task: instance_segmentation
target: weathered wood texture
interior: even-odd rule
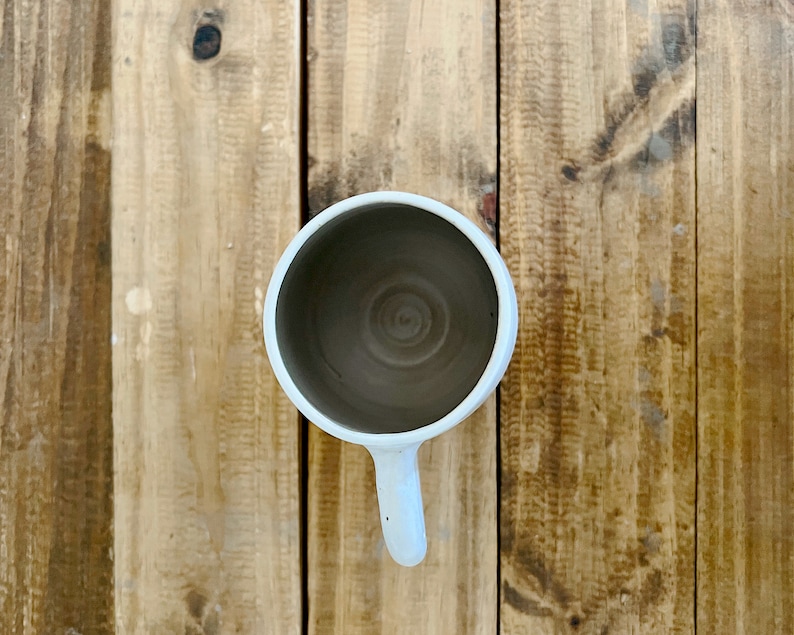
[[[115,556],[117,633],[298,633],[301,628],[299,418],[273,379],[265,354],[261,328],[262,302],[273,264],[299,225],[299,96],[298,12],[296,3],[230,0],[212,5],[174,0],[118,0],[114,5],[113,92],[114,137],[113,198],[113,357],[115,449]],[[194,32],[203,27],[197,53],[206,59],[194,59]],[[219,33],[220,53],[211,56]]]
[[[6,1],[0,10],[0,233],[2,237],[0,273],[0,567],[0,632],[5,634],[52,633],[108,633],[112,627],[112,463],[110,349],[109,107],[110,103],[109,13],[103,1]]]
[[[521,320],[517,353],[501,389],[501,633],[506,634],[693,633],[695,424],[694,416],[695,218],[694,145],[695,83],[693,6],[684,1],[646,2],[599,0],[591,4],[510,0],[501,4],[501,111],[500,234],[502,251],[518,288]]]
[[[786,0],[614,0],[501,3],[501,217],[496,219],[496,15],[493,1],[307,0],[307,95],[300,95],[300,8],[295,1],[226,0],[210,5],[179,0],[5,0],[0,11],[0,407],[0,634],[253,633],[309,633],[485,633],[520,634],[727,633],[794,633],[794,398],[792,389],[794,278],[794,9]],[[501,448],[493,398],[465,424],[424,446],[420,456],[429,540],[428,560],[412,570],[394,566],[381,541],[372,465],[366,452],[309,427],[305,579],[301,580],[299,419],[269,373],[260,326],[263,296],[275,259],[300,225],[300,169],[307,169],[309,214],[353,193],[398,188],[434,196],[459,209],[499,240],[520,294],[521,328],[518,348],[501,393]],[[308,165],[300,166],[299,108],[307,100]],[[194,33],[212,25],[196,53],[208,57],[219,32],[220,55],[194,60]],[[110,214],[111,129],[113,141],[113,241]]]
[[[788,2],[701,2],[699,9],[697,172],[698,176],[698,498],[697,625],[699,634],[742,633],[786,634],[794,632],[794,392],[791,375],[794,359],[794,86],[794,5]]]
[[[308,8],[308,96],[309,210],[312,214],[349,195],[377,189],[397,189],[429,195],[455,207],[493,235],[496,156],[496,48],[494,3],[488,0],[452,2],[337,0],[310,0]],[[419,453],[429,547],[427,559],[414,569],[400,568],[390,558],[381,539],[372,463],[365,449],[336,441],[311,425],[309,434],[308,493],[308,600],[310,633],[368,634],[377,633],[494,633],[497,620],[496,469],[496,409],[493,397],[470,419],[451,432],[427,443]]]

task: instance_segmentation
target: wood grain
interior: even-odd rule
[[[692,633],[694,629],[694,407],[695,227],[694,124],[695,109],[694,8],[683,1],[534,2],[511,0],[501,5],[501,109],[500,234],[502,251],[517,285],[521,320],[517,353],[501,389],[501,634],[543,634]]]
[[[493,2],[481,0],[450,2],[339,0],[310,0],[308,8],[308,100],[309,212],[313,214],[349,195],[379,189],[407,190],[437,198],[461,211],[493,235],[495,226],[496,100],[495,19]],[[413,570],[396,566],[386,552],[380,531],[372,463],[364,448],[341,443],[310,425],[308,491],[308,588],[309,632],[314,634],[431,633],[494,633],[497,621],[496,470],[496,415],[494,398],[456,429],[426,444],[419,453],[429,547],[427,559]]]
[[[699,633],[762,633],[772,635],[794,632],[794,394],[791,371],[794,356],[794,149],[794,12],[787,2],[703,2],[699,7],[698,101],[701,105],[698,126],[698,410],[699,432],[698,471],[698,542],[697,625]]]
[[[0,12],[0,232],[3,237],[0,268],[0,595],[0,631],[10,635],[34,633],[107,633],[112,627],[112,463],[110,357],[109,58],[110,17],[104,3],[94,0],[56,1],[5,1]]]
[[[276,384],[265,355],[261,326],[263,296],[275,260],[299,226],[299,56],[297,4],[290,2],[267,3],[231,0],[210,5],[172,0],[120,0],[114,4],[113,95],[114,134],[113,243],[113,360],[115,448],[115,536],[116,626],[118,633],[298,633],[301,625],[298,416]],[[194,37],[201,28],[212,37],[199,38],[194,59]]]

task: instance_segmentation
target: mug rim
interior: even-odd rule
[[[498,251],[484,232],[464,215],[445,204],[426,196],[398,191],[375,191],[352,196],[330,206],[316,216],[300,229],[280,257],[273,271],[266,294],[262,320],[264,341],[272,369],[286,395],[304,416],[327,433],[339,439],[372,448],[396,448],[419,444],[449,430],[472,414],[487,398],[502,379],[512,356],[517,335],[518,317],[516,296],[511,277]],[[354,430],[324,414],[308,400],[294,382],[284,363],[278,343],[276,325],[276,308],[282,285],[292,262],[308,240],[327,223],[352,210],[383,203],[409,206],[438,216],[452,224],[467,237],[484,259],[492,275],[497,293],[497,330],[491,354],[478,382],[456,407],[436,421],[412,430],[382,433]]]

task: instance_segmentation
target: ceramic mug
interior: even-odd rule
[[[414,566],[423,560],[427,548],[417,455],[419,445],[459,424],[484,402],[503,376],[515,347],[518,319],[516,296],[507,268],[490,240],[476,225],[451,208],[430,198],[401,192],[374,192],[354,196],[329,207],[306,224],[290,243],[276,265],[266,295],[263,319],[265,344],[274,373],[288,397],[309,420],[336,438],[365,446],[373,458],[384,541],[393,559],[403,566]]]

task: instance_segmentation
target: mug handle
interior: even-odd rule
[[[385,543],[392,558],[400,565],[410,567],[419,564],[424,558],[427,547],[424,516],[417,459],[417,452],[421,443],[395,448],[366,447],[374,460],[376,476],[376,482],[382,530]]]

